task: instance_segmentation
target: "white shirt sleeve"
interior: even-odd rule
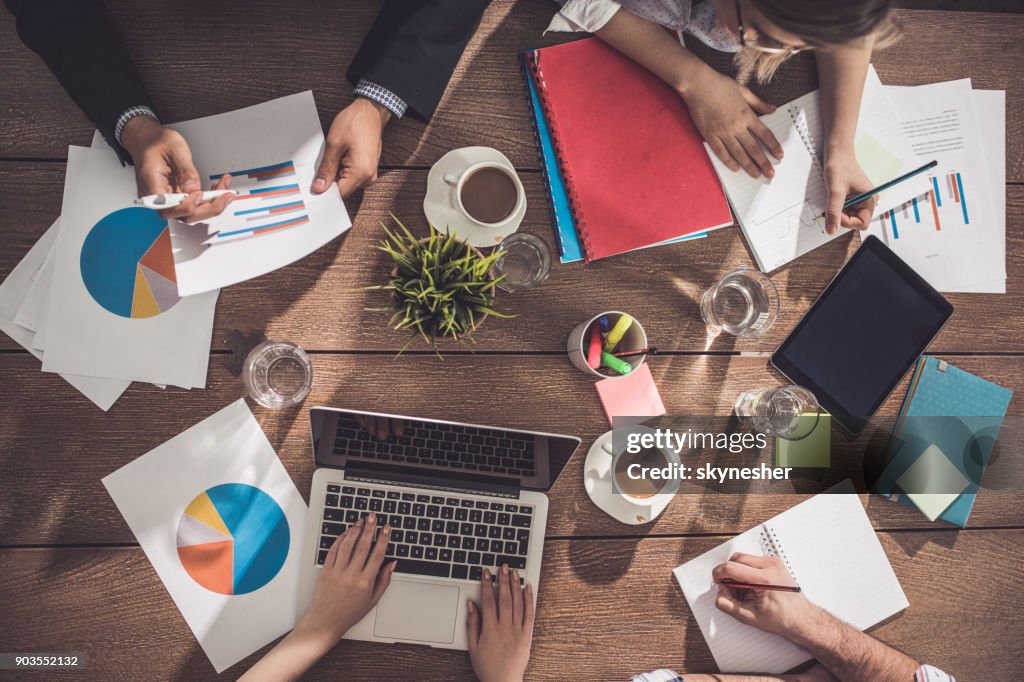
[[[593,33],[604,27],[621,7],[615,0],[566,0],[559,12],[555,14],[545,32],[586,32]]]

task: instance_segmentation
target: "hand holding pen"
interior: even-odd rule
[[[716,608],[744,623],[762,630],[782,635],[792,631],[816,608],[804,595],[794,581],[782,559],[776,557],[736,553],[731,556],[729,561],[712,569],[712,578],[719,588],[716,600]]]

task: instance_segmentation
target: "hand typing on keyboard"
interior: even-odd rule
[[[393,560],[384,565],[387,542],[391,534],[391,526],[385,525],[380,531],[380,541],[373,545],[373,538],[378,528],[376,516],[371,513],[351,526],[334,541],[322,566],[311,607],[292,632],[242,678],[248,682],[262,680],[297,679],[339,641],[345,632],[361,620],[378,602],[388,587],[396,565]]]
[[[468,602],[467,626],[470,657],[474,671],[481,682],[521,682],[529,660],[534,620],[534,603],[532,585],[521,588],[518,571],[509,569],[508,565],[502,565],[498,572],[496,590],[493,585],[492,576],[489,570],[485,570],[481,579],[481,598],[479,607],[472,602]]]

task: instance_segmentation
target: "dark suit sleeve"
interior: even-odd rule
[[[408,115],[423,121],[430,120],[466,45],[473,33],[480,16],[489,4],[489,0],[386,0],[347,73],[347,78],[355,85],[364,78],[386,88],[403,99],[408,106]]]
[[[16,19],[17,32],[24,44],[39,54],[75,102],[125,161],[127,155],[114,140],[114,127],[120,115],[132,106],[153,106],[126,46],[111,21],[103,0],[5,0],[6,5]]]

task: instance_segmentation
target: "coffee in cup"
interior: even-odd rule
[[[664,469],[668,464],[664,452],[657,448],[643,449],[636,453],[623,452],[617,459],[615,465],[615,483],[619,492],[631,498],[638,500],[645,500],[651,498],[660,493],[667,487],[668,481],[663,479],[641,478],[631,478],[628,472],[630,467],[635,464],[640,466],[640,471],[645,471],[652,468]],[[634,474],[638,471],[634,468]]]
[[[490,224],[500,223],[513,214],[518,202],[518,190],[515,182],[505,170],[496,166],[489,166],[472,170],[461,183],[460,200],[466,213],[479,222]]]
[[[525,202],[525,193],[521,184],[513,169],[502,164],[490,161],[473,164],[458,175],[450,174],[444,176],[444,181],[454,188],[453,201],[458,209],[470,220],[482,226],[498,228],[507,227]]]

